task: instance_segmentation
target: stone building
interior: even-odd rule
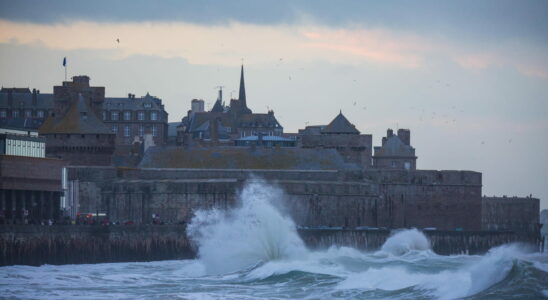
[[[62,106],[58,106],[58,108],[42,125],[39,129],[39,135],[46,137],[46,156],[49,157],[62,159],[69,165],[111,165],[111,161],[115,146],[115,136],[106,125],[97,118],[94,111],[90,107],[89,102],[93,102],[80,93],[77,95],[71,94],[66,111],[62,111]]]
[[[372,136],[367,134],[361,134],[355,127],[341,112],[327,125],[315,126],[309,126],[299,132],[301,148],[326,149],[336,149],[344,158],[346,162],[358,164],[361,168],[371,168]]]
[[[168,115],[164,108],[161,99],[147,94],[143,97],[137,98],[132,94],[128,94],[128,98],[123,98],[107,97],[102,107],[101,118],[116,136],[116,141],[117,145],[131,145],[137,136],[141,139],[148,133],[151,134],[156,145],[163,145],[167,142],[168,130]]]
[[[382,146],[374,148],[373,165],[374,168],[387,169],[395,169],[416,170],[416,162],[417,158],[415,154],[415,149],[410,144],[410,131],[407,129],[399,129],[395,136],[392,129],[387,129],[387,136],[382,138]]]
[[[272,110],[268,111],[266,114],[254,113],[247,106],[244,77],[244,70],[242,65],[238,99],[231,99],[229,105],[225,106],[222,96],[222,90],[219,91],[219,95],[214,105],[210,111],[203,111],[203,100],[192,99],[192,108],[182,120],[181,124],[178,128],[178,143],[187,145],[195,143],[202,144],[216,144],[233,145],[235,140],[240,138],[252,136],[258,137],[259,135],[268,136],[283,136],[283,128],[276,119]]]
[[[116,146],[131,146],[136,137],[142,140],[145,134],[150,133],[156,145],[162,145],[167,142],[168,126],[168,116],[161,99],[148,95],[138,98],[131,94],[127,97],[105,97],[105,87],[94,87],[89,84],[90,78],[86,76],[74,76],[71,81],[66,81],[60,86],[55,86],[53,94],[42,94],[39,90],[26,88],[1,88],[0,93],[0,124],[10,123],[20,126],[24,124],[32,124],[34,129],[39,128],[49,115],[59,114],[67,110],[71,99],[80,93],[89,104],[90,109],[101,119],[116,136]],[[22,118],[22,121],[14,121]]]
[[[33,89],[32,91],[28,88],[6,88],[2,87],[0,91],[0,122],[6,123],[10,120],[25,120],[22,122],[18,122],[22,127],[26,121],[31,122],[30,120],[38,120],[36,130],[40,125],[53,111],[53,94],[41,94],[39,90]]]

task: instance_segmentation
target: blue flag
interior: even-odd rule
[[[63,61],[63,65],[65,68],[66,64],[66,57],[64,57]]]

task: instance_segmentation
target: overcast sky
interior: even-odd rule
[[[238,89],[239,65],[245,63],[248,106],[255,112],[264,112],[271,108],[288,133],[308,125],[328,123],[341,110],[362,133],[373,134],[374,145],[379,145],[388,128],[410,128],[412,142],[418,156],[418,168],[471,170],[483,172],[484,195],[532,195],[541,198],[541,208],[548,208],[548,1],[542,1],[223,1],[0,1],[0,85],[36,88],[48,93],[64,79],[63,57],[67,57],[69,75],[89,75],[93,86],[106,86],[107,96],[122,96],[132,93],[141,96],[148,92],[163,99],[171,122],[179,121],[187,112],[192,98],[203,98],[210,107],[216,99],[216,86],[225,86],[226,101]]]

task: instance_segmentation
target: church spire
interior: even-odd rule
[[[239,98],[240,104],[242,108],[247,108],[246,101],[245,85],[244,80],[244,72],[243,65],[242,63],[241,70],[241,74],[239,92]]]

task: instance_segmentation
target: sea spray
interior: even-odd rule
[[[381,251],[389,254],[396,255],[402,255],[409,252],[414,250],[419,251],[423,251],[431,249],[430,243],[427,237],[421,232],[416,229],[406,230],[396,231],[393,235],[389,237],[383,245]]]
[[[258,264],[274,260],[295,258],[306,253],[306,248],[297,233],[295,225],[291,218],[282,214],[272,203],[281,202],[285,196],[282,190],[257,179],[247,181],[239,196],[239,204],[236,208],[224,211],[216,210],[200,210],[195,212],[195,216],[187,228],[187,235],[198,245],[198,258],[204,264],[207,274],[220,274],[239,271]]]

